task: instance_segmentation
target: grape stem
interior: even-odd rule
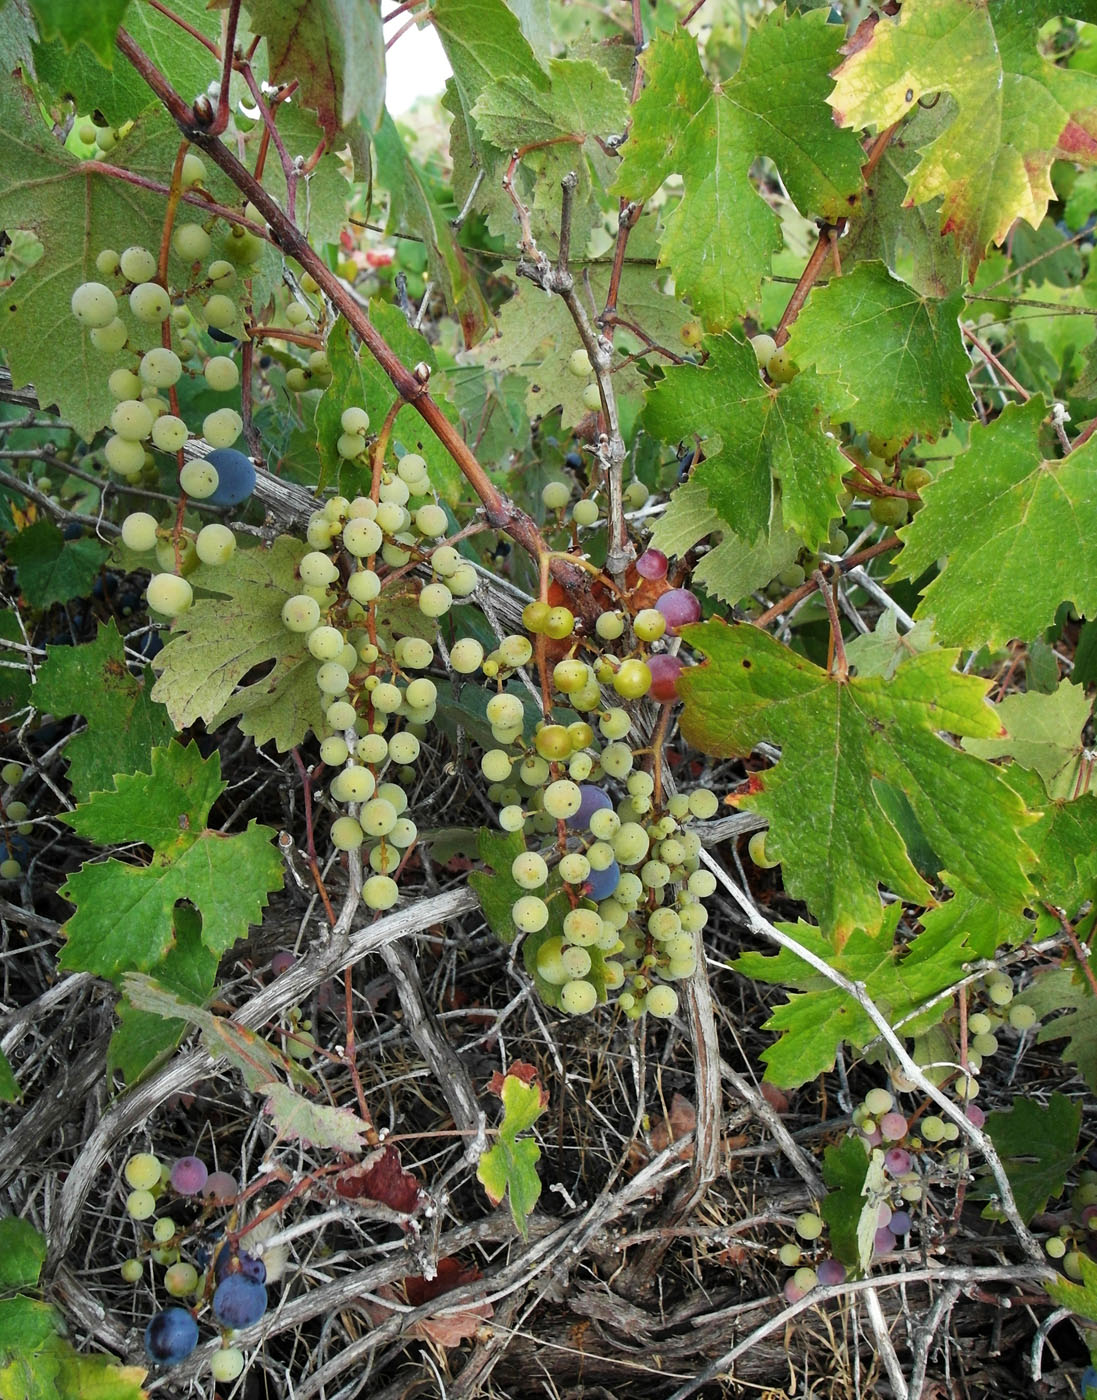
[[[188,141],[209,157],[258,210],[269,227],[268,237],[312,276],[395,386],[402,399],[413,406],[435,434],[481,500],[488,523],[507,534],[534,558],[540,558],[547,546],[535,522],[497,489],[459,432],[415,375],[404,365],[370,321],[367,312],[309,245],[308,240],[275,200],[171,86],[159,69],[123,27],[116,35],[117,48],[156,95]],[[559,556],[551,564],[553,576],[575,598],[578,612],[592,621],[598,606],[585,587],[584,574]]]
[[[835,673],[840,681],[845,681],[848,676],[848,665],[841,630],[841,625],[832,590],[836,580],[828,581],[820,570],[815,570],[812,575],[813,582],[819,590],[827,612],[830,632],[827,670],[829,674],[833,663]]]

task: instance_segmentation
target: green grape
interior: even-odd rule
[[[206,415],[203,421],[202,436],[215,448],[231,447],[238,439],[243,429],[243,423],[239,413],[230,408],[221,408]]]
[[[96,282],[84,282],[72,293],[71,304],[72,313],[77,319],[90,328],[103,328],[111,324],[117,317],[117,302],[113,292],[103,284]]]
[[[318,661],[334,661],[341,658],[345,642],[342,632],[331,626],[322,625],[316,627],[307,637],[306,645],[311,655]],[[357,652],[354,659],[357,660]]]
[[[689,810],[692,815],[701,820],[708,820],[715,816],[719,807],[719,803],[715,794],[708,789],[700,788],[689,794]]]
[[[603,918],[598,911],[581,906],[569,911],[563,922],[563,930],[568,941],[578,946],[585,947],[594,946],[602,934]]]
[[[971,1013],[968,1019],[968,1031],[974,1036],[990,1033],[994,1025],[989,1016],[981,1012]]]
[[[148,1190],[160,1183],[162,1174],[162,1162],[152,1153],[138,1153],[132,1155],[126,1162],[123,1169],[123,1176],[128,1185],[137,1190]]]
[[[623,635],[625,628],[624,616],[619,612],[608,611],[600,614],[595,623],[595,629],[598,636],[604,640],[611,641],[616,640]]]
[[[155,256],[147,249],[141,246],[131,246],[120,254],[119,263],[122,274],[126,279],[134,283],[147,283],[156,275],[157,264]]]
[[[670,871],[666,864],[659,860],[648,860],[643,866],[640,873],[642,881],[646,888],[654,890],[662,890],[670,881]]]
[[[560,992],[560,1006],[568,1015],[584,1015],[592,1011],[597,1004],[597,991],[591,983],[583,980],[571,980],[564,983]]]
[[[466,675],[474,673],[481,665],[484,655],[484,649],[480,642],[474,638],[467,637],[458,639],[450,649],[450,662],[452,669],[459,674]]]
[[[775,868],[780,862],[769,857],[766,850],[766,831],[760,831],[753,834],[748,843],[748,853],[754,864],[763,869]]]
[[[526,637],[518,635],[508,635],[499,642],[498,651],[499,657],[508,668],[515,669],[526,665],[532,657],[533,651],[532,645]]]
[[[597,502],[592,499],[581,499],[576,503],[571,512],[571,516],[576,525],[583,527],[590,527],[595,525],[598,521],[600,513]]]
[[[570,979],[563,958],[563,941],[558,937],[550,937],[541,944],[537,951],[535,961],[537,973],[546,981],[554,985],[561,985]]]
[[[158,573],[151,576],[146,592],[148,607],[166,617],[175,617],[189,609],[193,602],[193,591],[189,581],[174,574],[166,573]]]
[[[765,368],[776,353],[777,347],[774,339],[770,334],[762,333],[753,337],[750,342],[760,368]]]
[[[230,559],[236,549],[236,539],[231,529],[221,523],[212,523],[202,527],[195,540],[195,550],[201,562],[213,566],[221,566]]]
[[[203,308],[204,317],[208,325],[214,329],[225,330],[231,326],[236,318],[236,308],[234,302],[227,296],[221,293],[215,293],[208,298]]]
[[[176,1226],[174,1220],[169,1217],[164,1217],[156,1221],[153,1227],[153,1238],[160,1243],[165,1243],[173,1239],[176,1233]]]
[[[544,622],[544,631],[546,635],[555,640],[562,640],[572,633],[575,621],[574,616],[568,608],[562,606],[550,607]]]
[[[142,388],[141,382],[137,375],[125,368],[120,368],[113,371],[108,379],[108,388],[113,398],[119,400],[136,398],[141,392]]]
[[[592,963],[591,954],[582,946],[572,946],[564,948],[561,959],[569,980],[579,980],[584,978],[589,974]]]
[[[599,730],[605,738],[614,741],[623,739],[630,733],[632,726],[632,720],[626,710],[619,708],[610,708],[599,718]],[[625,776],[622,774],[610,776]]]
[[[974,1036],[971,1042],[971,1048],[979,1057],[989,1057],[996,1053],[999,1047],[998,1040],[993,1034],[988,1032]]]
[[[523,932],[537,932],[548,922],[548,909],[543,899],[534,895],[524,895],[517,900],[512,909],[512,915],[516,927]]]
[[[887,1090],[881,1087],[877,1087],[869,1090],[864,1099],[864,1103],[867,1110],[872,1116],[877,1117],[889,1112],[895,1104],[894,1096]]]
[[[245,1359],[241,1350],[233,1346],[225,1346],[213,1354],[210,1360],[210,1373],[215,1382],[228,1383],[238,1378],[244,1369]]]
[[[129,1193],[126,1203],[127,1213],[134,1219],[138,1221],[148,1219],[154,1214],[156,1206],[155,1198],[148,1189],[135,1189]]]
[[[779,347],[767,362],[766,371],[771,381],[776,384],[785,384],[795,378],[799,371],[784,347]]]
[[[330,585],[338,578],[338,569],[335,563],[326,555],[317,551],[304,554],[298,565],[298,573],[302,582],[308,586]]]
[[[547,603],[535,601],[525,605],[522,614],[523,626],[530,632],[536,634],[545,632],[549,615],[552,610]],[[442,551],[437,551],[431,559],[437,569],[437,555]]]
[[[18,878],[22,873],[22,867],[19,861],[10,857],[0,861],[0,879],[7,880],[13,880]]]
[[[607,841],[611,840],[621,828],[621,820],[616,812],[608,808],[601,808],[592,813],[588,823],[590,831],[598,840]]]
[[[653,986],[649,989],[645,998],[645,1009],[653,1016],[660,1019],[670,1018],[676,1014],[679,1004],[678,994],[673,987],[661,983]]]
[[[24,769],[18,762],[9,762],[4,764],[0,771],[0,782],[10,786],[19,782],[23,776]]]
[[[453,596],[449,588],[444,583],[434,583],[425,586],[421,589],[418,600],[419,610],[428,618],[439,618],[449,611],[453,601]]]
[[[418,829],[416,825],[411,819],[401,816],[397,820],[387,839],[393,845],[402,850],[414,844],[418,837]]]
[[[577,378],[585,379],[590,376],[593,370],[587,351],[581,347],[573,351],[570,356],[567,364],[568,372]]]
[[[454,571],[448,581],[448,585],[454,597],[466,597],[474,593],[478,585],[478,576],[474,567],[467,563],[462,563]]]
[[[350,575],[346,585],[347,592],[354,601],[363,606],[377,597],[380,592],[380,578],[375,572],[369,569],[360,569]]]
[[[183,420],[171,414],[165,414],[157,418],[152,425],[151,436],[153,444],[162,451],[173,453],[178,452],[188,440],[189,432]]]
[[[359,813],[359,821],[366,834],[373,837],[385,836],[392,831],[396,823],[398,814],[392,803],[382,796],[376,796],[362,807]]]
[[[357,458],[364,450],[365,446],[363,438],[355,434],[342,433],[337,440],[337,451],[340,457],[349,460]]]
[[[120,268],[119,254],[115,249],[102,249],[97,255],[95,262],[97,271],[104,276],[114,276],[119,272]]]
[[[633,767],[634,756],[630,747],[623,743],[615,742],[606,745],[601,754],[601,762],[604,772],[613,778],[622,779],[626,777]]]
[[[416,736],[405,731],[394,735],[389,742],[389,756],[396,764],[405,765],[414,763],[419,756],[421,746],[419,740]]]
[[[507,805],[501,809],[498,815],[499,824],[504,831],[513,832],[519,832],[523,830],[525,825],[525,815],[521,807],[517,805]]]
[[[493,726],[508,727],[520,725],[524,718],[524,709],[521,699],[517,696],[504,691],[493,696],[487,703],[486,712],[488,720]]]
[[[143,1267],[140,1260],[135,1257],[124,1260],[120,1268],[120,1272],[123,1280],[129,1283],[135,1283],[142,1277],[143,1271]]]
[[[586,856],[587,862],[591,869],[598,871],[606,870],[613,863],[615,855],[612,845],[607,842],[595,842],[587,848]]]
[[[650,847],[650,838],[642,826],[633,822],[624,822],[611,840],[615,856],[620,863],[627,866],[636,865],[643,861]],[[643,881],[637,880],[641,893],[643,889]]]
[[[800,1238],[806,1241],[813,1241],[819,1238],[823,1232],[824,1222],[818,1214],[809,1211],[799,1215],[795,1223],[796,1232]]]
[[[115,354],[126,346],[129,338],[129,333],[125,323],[117,317],[104,327],[94,327],[90,329],[89,337],[95,348],[107,354]]]
[[[145,450],[141,443],[127,440],[116,434],[109,438],[104,446],[104,456],[109,466],[123,476],[136,476],[145,465]]]
[[[151,324],[164,322],[171,310],[171,302],[167,291],[157,283],[146,282],[135,286],[129,295],[129,303],[132,313],[138,321]]]
[[[542,501],[546,508],[550,510],[559,510],[565,507],[570,499],[572,486],[566,481],[557,480],[548,482],[542,489],[541,495]]]
[[[358,849],[364,841],[364,834],[361,826],[355,818],[348,815],[337,818],[332,824],[330,833],[332,844],[337,850],[350,851]]]
[[[437,699],[437,687],[433,681],[424,676],[410,682],[404,691],[404,697],[408,706],[415,710],[423,710],[435,704]]]
[[[329,789],[333,800],[340,803],[349,804],[366,802],[373,797],[376,786],[375,779],[367,767],[349,766],[344,768],[334,776]],[[374,831],[369,834],[377,835],[386,834],[382,831]],[[391,822],[395,821],[394,811]]]
[[[1026,1031],[1036,1025],[1039,1018],[1033,1007],[1022,1003],[1010,1005],[1008,1016],[1008,1020],[1011,1027],[1019,1031]]]
[[[339,731],[353,729],[356,719],[356,713],[354,707],[348,701],[340,700],[332,703],[325,709],[325,719],[331,728]],[[284,604],[283,615],[286,610]],[[291,598],[290,602],[297,601]]]
[[[582,884],[588,878],[591,868],[591,862],[586,856],[579,852],[570,852],[561,859],[558,868],[562,879],[569,884]]]
[[[889,496],[874,496],[870,502],[869,513],[873,521],[889,528],[897,528],[906,523],[909,513],[908,502],[901,497]]]
[[[303,593],[289,597],[283,605],[281,615],[283,624],[289,631],[297,633],[309,633],[318,625],[320,617],[320,608],[315,599]],[[333,727],[350,727],[349,725],[337,726]],[[352,718],[349,724],[354,724]]]
[[[629,659],[622,662],[613,677],[612,684],[615,691],[627,699],[636,699],[642,697],[650,689],[652,682],[651,672],[645,663],[637,659]]]
[[[786,1267],[792,1268],[797,1266],[800,1262],[802,1255],[800,1248],[795,1243],[787,1242],[780,1246],[778,1253],[779,1261]]]
[[[397,901],[400,893],[396,884],[388,875],[375,874],[364,882],[361,898],[368,908],[381,911],[391,908]]]
[[[321,692],[326,695],[338,696],[345,692],[349,684],[349,674],[346,668],[338,662],[330,661],[319,666],[316,675],[316,683]]]
[[[400,477],[383,476],[379,488],[379,502],[384,503],[390,503],[402,507],[406,505],[410,497],[410,489],[407,483]]]
[[[666,619],[657,609],[651,608],[640,610],[633,619],[633,629],[637,639],[644,643],[654,641],[662,637],[666,629]]]
[[[647,502],[650,494],[647,487],[642,481],[634,479],[624,488],[623,498],[626,508],[633,510],[638,510]]]
[[[1003,1007],[1008,1005],[1013,1000],[1014,992],[1013,984],[1008,977],[1001,975],[987,979],[986,987],[988,999],[996,1006]]]
[[[352,434],[363,437],[368,431],[370,424],[369,414],[361,406],[350,406],[343,411],[341,417],[341,427],[344,433]]]
[[[340,766],[346,762],[349,756],[349,749],[346,741],[339,733],[326,737],[322,742],[320,748],[320,756],[322,761],[326,766],[334,768]]]
[[[226,356],[213,356],[206,362],[203,372],[205,380],[211,389],[217,392],[227,392],[237,387],[240,377],[238,367],[232,359]]]
[[[572,780],[580,783],[589,778],[593,770],[594,760],[588,753],[575,753],[568,762],[568,775]]]
[[[945,1139],[947,1123],[937,1115],[929,1115],[922,1119],[921,1128],[921,1135],[925,1141],[932,1143]]]
[[[582,393],[582,401],[585,408],[591,412],[599,412],[602,406],[601,395],[598,384],[594,383],[587,386]]]
[[[149,552],[156,546],[158,523],[153,516],[145,512],[134,512],[126,517],[122,524],[121,535],[126,547],[137,552]]]
[[[549,784],[544,793],[543,802],[545,813],[557,820],[563,820],[577,812],[581,804],[582,796],[578,785],[567,779],[560,779]]]
[[[371,699],[375,710],[385,714],[395,713],[401,706],[403,702],[403,695],[398,686],[390,683],[384,682],[375,686],[371,693]]]
[[[195,459],[184,464],[179,473],[179,488],[187,495],[197,500],[205,499],[214,494],[219,484],[219,478],[216,469],[200,459]]]
[[[199,224],[191,222],[178,225],[172,234],[172,245],[177,255],[185,261],[190,262],[202,260],[208,255],[211,245],[211,240],[205,229]]]
[[[1065,1240],[1058,1236],[1051,1236],[1045,1242],[1044,1248],[1049,1257],[1055,1259],[1063,1259],[1067,1252],[1067,1246]]]
[[[933,475],[923,467],[913,466],[905,471],[902,478],[904,489],[913,492],[920,492],[933,481]]]

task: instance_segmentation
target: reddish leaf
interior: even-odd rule
[[[418,1306],[442,1294],[481,1277],[481,1272],[477,1267],[463,1264],[454,1256],[446,1256],[438,1259],[436,1276],[429,1280],[421,1276],[408,1276],[403,1281],[408,1302],[413,1306]]]
[[[349,1199],[365,1198],[374,1200],[404,1214],[411,1214],[418,1207],[420,1188],[416,1177],[402,1167],[396,1146],[389,1145],[379,1149],[361,1162],[340,1173],[335,1180],[335,1189],[338,1194]]]
[[[516,1079],[526,1086],[532,1085],[539,1076],[537,1068],[527,1062],[519,1061],[512,1064],[508,1069],[505,1075],[498,1071],[494,1072],[486,1087],[489,1092],[502,1098],[504,1084],[507,1077]],[[548,1100],[547,1092],[542,1087],[541,1094],[542,1107],[547,1106]]]

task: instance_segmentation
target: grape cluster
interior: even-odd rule
[[[265,1261],[229,1242],[221,1242],[211,1261],[209,1247],[198,1232],[215,1208],[237,1197],[238,1183],[224,1172],[210,1172],[200,1157],[186,1155],[167,1165],[151,1152],[134,1153],[123,1166],[123,1178],[131,1189],[126,1202],[127,1213],[138,1222],[148,1220],[155,1214],[160,1198],[171,1191],[182,1207],[200,1208],[198,1220],[190,1229],[180,1226],[172,1216],[160,1216],[153,1222],[149,1258],[164,1267],[163,1288],[175,1300],[194,1299],[190,1308],[177,1302],[160,1310],[147,1323],[144,1346],[151,1361],[162,1366],[175,1366],[187,1359],[199,1341],[197,1313],[208,1299],[213,1322],[224,1331],[222,1347],[211,1357],[210,1371],[216,1381],[227,1382],[236,1379],[244,1369],[245,1357],[227,1334],[256,1324],[268,1309],[268,1271]],[[144,1264],[134,1256],[123,1261],[120,1271],[125,1282],[136,1283],[144,1276]],[[270,1261],[279,1265],[270,1277],[280,1274],[285,1259],[275,1250],[270,1250]],[[195,1263],[181,1257],[181,1248],[190,1236]]]
[[[0,769],[0,784],[7,792],[0,809],[0,880],[17,880],[23,872],[23,864],[20,858],[26,843],[19,839],[28,836],[33,830],[33,825],[27,820],[29,809],[27,803],[12,796],[24,778],[24,770],[21,764],[13,761],[4,764]]]

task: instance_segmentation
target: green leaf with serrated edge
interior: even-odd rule
[[[726,531],[722,541],[703,555],[692,571],[691,584],[701,586],[708,594],[733,604],[768,582],[795,561],[800,549],[799,537],[771,522],[770,530],[751,544],[733,531]]]
[[[946,945],[960,939],[966,942],[975,958],[991,959],[1000,946],[1018,946],[1031,939],[1034,927],[1033,921],[1022,914],[1006,912],[995,902],[979,897],[961,886],[948,900],[921,914],[922,936]],[[1039,828],[1034,826],[1026,829],[1026,839]]]
[[[517,899],[526,892],[512,878],[511,869],[514,859],[526,849],[525,836],[520,832],[495,832],[481,827],[477,840],[479,858],[489,867],[489,872],[474,871],[469,876],[469,882],[479,899],[489,926],[502,943],[509,945],[517,935],[512,913],[513,906]]]
[[[55,1308],[21,1294],[9,1299],[0,1300],[0,1365],[12,1357],[27,1359],[47,1350],[59,1327],[60,1319]],[[51,1399],[57,1393],[44,1388],[41,1392],[29,1391],[30,1396],[42,1395]],[[22,1400],[23,1392],[17,1389],[9,1392],[15,1400]],[[0,1397],[8,1400],[7,1394],[0,1388]],[[0,1370],[0,1384],[5,1373]]]
[[[1037,1045],[1066,1039],[1067,1044],[1061,1051],[1062,1059],[1075,1067],[1092,1092],[1097,1092],[1097,1000],[1082,973],[1075,968],[1063,967],[1038,971],[1024,991],[1014,999],[1014,1003],[1032,1007],[1043,1022],[1036,1034]]]
[[[6,1055],[0,1050],[0,1102],[14,1103],[20,1101],[22,1097],[22,1093]]]
[[[299,1141],[305,1145],[347,1153],[359,1153],[362,1149],[366,1125],[352,1110],[311,1102],[285,1085],[273,1083],[265,1086],[266,1100],[263,1110],[273,1118],[279,1138],[285,1141]]]
[[[29,0],[43,39],[59,38],[69,50],[82,41],[106,68],[113,66],[115,36],[129,6],[130,0]]]
[[[570,136],[582,138],[575,144],[595,135],[604,139],[621,133],[626,126],[628,111],[626,91],[598,63],[587,60],[552,59],[549,64],[550,87],[546,90],[541,82],[526,75],[512,75],[505,69],[482,90],[471,112],[486,141],[502,149],[511,144],[515,130],[520,129],[527,144],[546,143]],[[568,160],[577,158],[574,151]]]
[[[970,418],[973,400],[966,376],[972,366],[963,346],[958,319],[965,307],[962,291],[942,300],[922,296],[892,275],[882,263],[863,263],[848,274],[814,288],[787,341],[787,352],[802,371],[813,366],[821,377],[815,389],[829,412],[852,418],[862,428],[884,436],[937,435],[948,427],[952,417]]]
[[[31,690],[29,669],[25,670],[18,665],[0,665],[0,720],[23,708],[29,701]],[[3,646],[4,641],[14,642],[20,647],[27,645],[27,639],[16,614],[6,611],[0,611],[0,659],[10,662],[17,662],[18,652]]]
[[[348,200],[354,190],[346,178],[344,160],[329,150],[311,167],[306,186],[300,181],[295,211],[298,223],[315,248],[324,242],[335,242],[346,224]],[[323,134],[311,110],[293,103],[284,104],[278,116],[278,130],[289,157],[294,160],[299,157],[309,161],[323,139]],[[280,160],[274,160],[265,167],[263,185],[284,209],[287,201],[285,177]],[[277,259],[278,280],[281,284],[282,262]],[[255,132],[256,140],[262,136],[262,123]]]
[[[65,749],[71,793],[79,804],[87,801],[92,792],[110,789],[116,774],[148,769],[152,749],[169,741],[174,731],[165,709],[151,700],[152,672],[146,667],[142,678],[133,677],[126,663],[123,640],[113,619],[100,625],[96,639],[79,647],[47,647],[47,660],[39,671],[33,697],[38,710],[59,715],[82,714],[88,727],[70,740]]]
[[[1002,769],[1003,775],[1033,813],[1040,819],[1026,830],[1025,836],[1037,859],[1031,878],[1038,889],[1041,903],[1062,909],[1071,917],[1097,892],[1097,794],[1085,793],[1070,800],[1049,798],[1043,782],[1035,771],[1023,769],[1015,762]]]
[[[280,82],[299,81],[301,105],[316,110],[328,140],[357,117],[369,130],[376,126],[384,106],[385,88],[384,44],[379,8],[365,0],[249,0],[248,9],[252,31],[266,38],[271,80]]]
[[[147,1374],[145,1367],[119,1365],[110,1355],[87,1355],[76,1351],[62,1341],[59,1372],[59,1393],[66,1400],[108,1400],[147,1400],[147,1393],[142,1384]]]
[[[35,71],[33,47],[38,35],[37,27],[28,8],[17,4],[8,4],[6,11],[0,18],[0,71],[13,72],[19,69],[31,75]]]
[[[726,329],[738,314],[756,302],[773,253],[783,245],[778,219],[749,179],[750,168],[761,154],[772,158],[793,201],[802,212],[834,219],[849,212],[861,187],[861,146],[819,116],[830,88],[829,71],[836,65],[842,34],[839,26],[827,25],[825,11],[789,16],[779,10],[760,20],[749,36],[737,74],[715,88],[703,74],[695,38],[683,29],[658,35],[640,55],[646,84],[634,107],[632,125],[613,192],[631,199],[648,199],[671,173],[681,175],[685,193],[668,219],[659,261],[672,269],[679,292],[687,295],[709,328]]]
[[[802,923],[778,926],[853,982],[863,983],[868,995],[892,1022],[899,1021],[951,989],[962,978],[973,955],[964,931],[948,924],[927,928],[907,944],[895,937],[901,907],[893,904],[887,911],[876,934],[854,929],[839,950],[813,926]],[[804,989],[775,1010],[764,1026],[780,1034],[780,1039],[761,1054],[767,1065],[766,1078],[783,1088],[797,1087],[833,1067],[839,1047],[845,1043],[858,1051],[879,1035],[878,1029],[857,1003],[788,949],[774,955],[746,953],[734,962],[736,970],[759,981]],[[947,1007],[942,1005],[933,1019],[939,1019]]]
[[[880,676],[889,680],[893,677],[897,668],[904,659],[935,648],[932,623],[921,621],[908,631],[899,632],[895,613],[886,608],[882,613],[873,632],[860,635],[846,644],[847,660],[859,676]]]
[[[418,164],[411,156],[391,116],[385,111],[374,139],[378,180],[389,191],[389,204],[385,230],[415,233],[424,241],[429,276],[444,299],[447,307],[459,321],[466,346],[477,341],[491,319],[491,313],[452,227],[438,205]]]
[[[541,1153],[533,1138],[518,1140],[518,1134],[529,1129],[544,1110],[543,1094],[538,1082],[527,1083],[516,1075],[508,1073],[504,1079],[501,1094],[504,1105],[504,1119],[499,1128],[497,1143],[480,1157],[476,1174],[493,1204],[497,1205],[507,1196],[515,1223],[524,1237],[527,1230],[526,1222],[541,1193],[541,1184],[536,1169]]]
[[[174,620],[171,638],[155,661],[160,674],[151,697],[164,704],[176,727],[183,730],[200,718],[212,728],[239,716],[241,729],[259,745],[272,740],[282,753],[300,743],[308,733],[324,730],[324,698],[314,682],[318,663],[309,655],[303,635],[290,633],[282,623],[281,610],[287,598],[302,591],[294,570],[309,546],[289,536],[280,536],[270,549],[237,549],[227,563],[216,567],[201,565],[188,577],[194,588],[221,596],[198,597],[192,608]],[[273,660],[274,666],[261,678],[241,686],[242,679],[255,667],[268,667]]]
[[[998,647],[1014,637],[1031,638],[1051,623],[1060,604],[1070,600],[1081,614],[1097,614],[1097,495],[1091,487],[1097,463],[1097,441],[1092,439],[1063,458],[1045,459],[1040,447],[1040,429],[1048,408],[1037,395],[1025,405],[1008,405],[991,424],[973,426],[969,448],[924,491],[924,506],[901,533],[905,545],[895,564],[895,577],[915,578],[945,555],[948,563],[923,592],[915,617],[932,617],[937,635],[947,644]]]
[[[1049,796],[1066,800],[1078,792],[1080,763],[1083,755],[1082,731],[1093,707],[1082,686],[1063,681],[1051,695],[1031,692],[1007,695],[996,708],[1008,736],[1003,739],[993,740],[967,739],[962,742],[965,749],[987,759],[1010,756],[1023,767],[1039,772]]]
[[[803,900],[838,941],[854,927],[879,928],[882,914],[878,883],[921,905],[931,896],[873,795],[872,780],[879,777],[905,793],[928,841],[946,863],[949,883],[959,882],[1006,907],[1022,907],[1032,892],[1024,871],[1031,856],[1019,833],[1028,820],[1021,802],[993,766],[951,747],[938,733],[987,737],[1001,732],[997,717],[985,698],[987,682],[955,672],[955,651],[935,651],[905,659],[889,682],[877,677],[837,679],[754,628],[711,622],[682,629],[686,643],[708,655],[708,664],[685,669],[679,680],[683,735],[697,748],[717,756],[746,755],[763,739],[782,745],[781,763],[753,780],[762,790],[739,801],[741,806],[765,814],[771,826],[766,845],[783,864],[786,889]]]
[[[1038,50],[1038,29],[1051,14],[1043,0],[1017,0],[1016,4],[987,7],[967,5],[963,0],[907,0],[897,18],[882,17],[861,27],[851,53],[838,70],[830,101],[840,124],[881,129],[901,120],[922,97],[947,92],[955,101],[956,119],[930,145],[923,147],[907,188],[907,202],[917,205],[939,199],[942,232],[952,234],[973,268],[990,242],[1001,242],[1019,216],[1037,227],[1054,195],[1049,169],[1056,159],[1092,163],[1097,152],[1097,77],[1061,68]]]
[[[46,1255],[46,1241],[30,1222],[21,1218],[12,1216],[0,1220],[0,1289],[33,1288],[37,1283]]]
[[[8,560],[17,567],[20,593],[32,607],[43,608],[53,603],[64,602],[87,594],[108,554],[106,547],[92,538],[66,541],[61,530],[50,520],[39,520],[9,539],[7,550]]]
[[[1011,1111],[991,1111],[986,1117],[984,1128],[997,1150],[1010,1182],[1019,1214],[1028,1223],[1063,1192],[1067,1175],[1079,1158],[1078,1137],[1081,1120],[1081,1105],[1059,1093],[1053,1093],[1046,1105],[1025,1097],[1014,1097]],[[998,1191],[993,1179],[985,1176],[972,1188],[972,1199],[991,1200],[982,1213],[986,1219],[1005,1219],[994,1203]]]
[[[858,1226],[864,1203],[862,1194],[869,1167],[869,1158],[862,1141],[856,1137],[846,1137],[837,1144],[824,1148],[822,1173],[825,1182],[830,1189],[819,1204],[819,1212],[828,1224],[828,1244],[835,1257],[848,1268],[856,1271],[859,1267]]]
[[[650,547],[659,550],[672,558],[683,556],[701,540],[714,531],[728,528],[720,515],[709,503],[707,488],[690,477],[671,493],[665,511],[656,519],[650,538]]]
[[[143,867],[114,861],[86,865],[71,875],[60,893],[78,907],[63,929],[67,940],[58,960],[62,968],[90,971],[110,979],[131,968],[149,970],[163,959],[174,944],[173,911],[179,900],[188,900],[203,915],[202,940],[218,956],[259,921],[269,891],[282,887],[282,864],[271,844],[272,830],[250,823],[246,831],[229,837],[205,828],[210,807],[224,789],[217,752],[204,761],[195,747],[175,744],[151,751],[151,772],[118,776],[114,792],[98,793],[63,820],[81,834],[102,843],[141,841],[153,848],[153,860]]]
[[[1052,1280],[1044,1280],[1044,1286],[1052,1301],[1068,1309],[1077,1316],[1097,1324],[1097,1263],[1079,1250],[1078,1257],[1082,1278],[1079,1283],[1060,1276]]]
[[[824,433],[825,422],[819,406],[821,386],[816,376],[802,374],[779,390],[762,381],[753,349],[730,334],[705,341],[709,354],[705,364],[672,366],[646,397],[642,423],[655,438],[669,445],[701,435],[704,457],[690,479],[706,489],[709,505],[745,539],[753,541],[770,525],[775,479],[780,482],[783,521],[813,547],[826,540],[830,521],[842,513],[837,500],[849,462],[838,449],[837,441]]]
[[[115,402],[106,383],[112,369],[133,364],[133,346],[142,349],[160,341],[160,328],[137,323],[124,296],[119,299],[119,314],[131,332],[131,348],[112,355],[97,351],[70,311],[74,288],[88,280],[102,281],[94,262],[99,251],[116,243],[121,228],[129,242],[157,248],[162,234],[164,198],[123,179],[109,177],[72,156],[51,136],[34,98],[16,78],[0,75],[0,167],[6,175],[0,193],[0,228],[21,228],[35,233],[45,249],[41,260],[19,277],[0,302],[0,340],[16,387],[33,384],[41,404],[56,403],[63,417],[88,441],[108,421]],[[171,285],[186,285],[186,273],[173,255],[169,268]],[[138,6],[136,12],[156,13],[148,6]],[[94,540],[72,542],[98,548]],[[205,52],[185,35],[189,47]],[[125,150],[119,150],[120,163],[125,164]]]
[[[112,1035],[107,1056],[108,1075],[119,1070],[128,1086],[144,1075],[151,1066],[177,1046],[186,1030],[187,1022],[180,1017],[167,1018],[155,1013],[139,1010],[123,997],[115,1009],[119,1024]],[[218,957],[201,942],[201,918],[187,905],[177,905],[173,913],[174,945],[155,969],[158,983],[184,999],[202,1007],[207,1002],[215,987]]]

